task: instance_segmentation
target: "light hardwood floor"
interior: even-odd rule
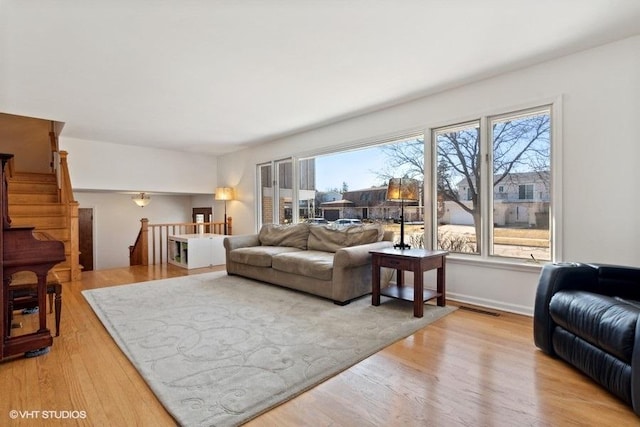
[[[560,361],[551,359],[536,349],[532,342],[532,318],[506,313],[494,316],[463,309],[459,309],[407,338],[392,345],[313,389],[249,422],[248,426],[560,426],[566,425],[623,426],[640,425],[640,420],[629,408],[584,376]],[[82,296],[80,290],[211,271],[212,269],[187,270],[165,265],[161,267],[136,267],[83,273],[82,281],[69,284],[64,287],[61,333],[48,354],[30,359],[20,358],[0,362],[0,426],[170,426],[176,424],[113,341]],[[11,419],[12,411],[17,411],[17,419]],[[49,324],[53,325],[53,315],[49,315]]]

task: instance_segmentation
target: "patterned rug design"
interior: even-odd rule
[[[387,299],[378,307],[372,307],[369,295],[342,307],[324,299],[220,272],[215,272],[84,291],[84,296],[113,338],[137,369],[166,408],[182,426],[232,426],[239,425],[284,402],[355,364],[381,349],[451,312],[454,308],[426,305],[423,319],[413,318],[411,302]]]

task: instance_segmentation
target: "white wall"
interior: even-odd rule
[[[68,160],[71,178],[74,189],[81,190],[97,190],[174,193],[181,194],[212,194],[217,184],[217,157],[200,154],[192,154],[166,150],[68,138],[60,136],[60,148],[69,152]]]
[[[128,247],[134,243],[140,227],[140,218],[147,217],[151,223],[191,222],[192,207],[214,207],[213,193],[216,186],[217,164],[216,157],[149,148],[129,146],[102,142],[81,140],[60,136],[60,148],[69,152],[68,160],[74,195],[81,208],[94,208],[94,270],[129,266]],[[152,201],[146,208],[140,208],[131,201],[132,194],[145,191],[151,195]]]
[[[229,213],[234,219],[234,235],[255,232],[255,164],[262,162],[348,143],[378,140],[382,137],[405,130],[447,124],[555,98],[562,97],[563,161],[563,215],[561,240],[564,260],[606,262],[640,266],[640,193],[635,188],[640,180],[640,170],[637,166],[640,152],[636,128],[640,112],[640,36],[628,39],[464,86],[383,110],[221,157],[218,163],[218,175],[237,188],[237,200],[229,204]],[[532,313],[538,274],[537,268],[525,268],[521,271],[458,261],[449,256],[447,276],[448,294],[458,299],[518,312]],[[629,197],[630,187],[636,196]]]
[[[153,195],[149,205],[143,208],[139,207],[132,202],[131,195],[108,192],[74,192],[74,197],[79,203],[79,208],[92,208],[94,215],[94,270],[98,270],[121,267],[129,265],[129,256],[128,247],[134,243],[140,229],[142,218],[147,218],[150,224],[181,222],[191,222],[191,209],[194,205],[192,196],[164,195]]]

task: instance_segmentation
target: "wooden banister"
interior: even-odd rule
[[[61,200],[62,203],[66,203],[75,202],[73,192],[69,171],[67,159],[68,155],[67,151],[59,151],[59,181]]]
[[[142,217],[140,230],[134,244],[129,247],[130,257],[130,265],[153,265],[166,263],[168,250],[168,236],[172,235],[189,234],[195,234],[199,233],[201,226],[203,231],[213,234],[224,235],[224,222],[209,222],[199,223],[195,222],[175,223],[149,224],[148,219]],[[227,234],[231,236],[232,230],[232,217],[227,217]]]
[[[15,173],[15,160],[13,157],[7,161],[5,168],[5,175],[8,179],[9,178],[13,177]]]
[[[50,144],[50,163],[51,171],[55,173],[56,163],[56,155],[59,151],[58,144],[58,138],[56,132],[54,131],[55,127],[54,123],[55,122],[51,121],[51,131],[49,132]]]
[[[81,276],[81,268],[79,262],[80,247],[79,246],[79,203],[75,200],[67,160],[68,152],[64,151],[58,151],[59,162],[58,175],[60,198],[61,203],[67,206],[67,213],[69,221],[69,227],[71,239],[69,243],[70,253],[68,261],[70,269],[71,280],[80,280]],[[52,137],[52,147],[54,142],[57,148],[57,139]],[[51,135],[56,135],[52,131]]]

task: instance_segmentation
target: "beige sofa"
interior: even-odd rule
[[[258,234],[248,235],[229,236],[224,239],[226,254],[226,267],[228,275],[238,275],[302,291],[330,299],[342,306],[354,299],[372,292],[370,250],[392,247],[393,232],[384,232],[383,227],[376,225],[355,226],[342,229],[335,229],[326,226],[302,223],[293,225],[282,225],[268,224],[263,226]]]

